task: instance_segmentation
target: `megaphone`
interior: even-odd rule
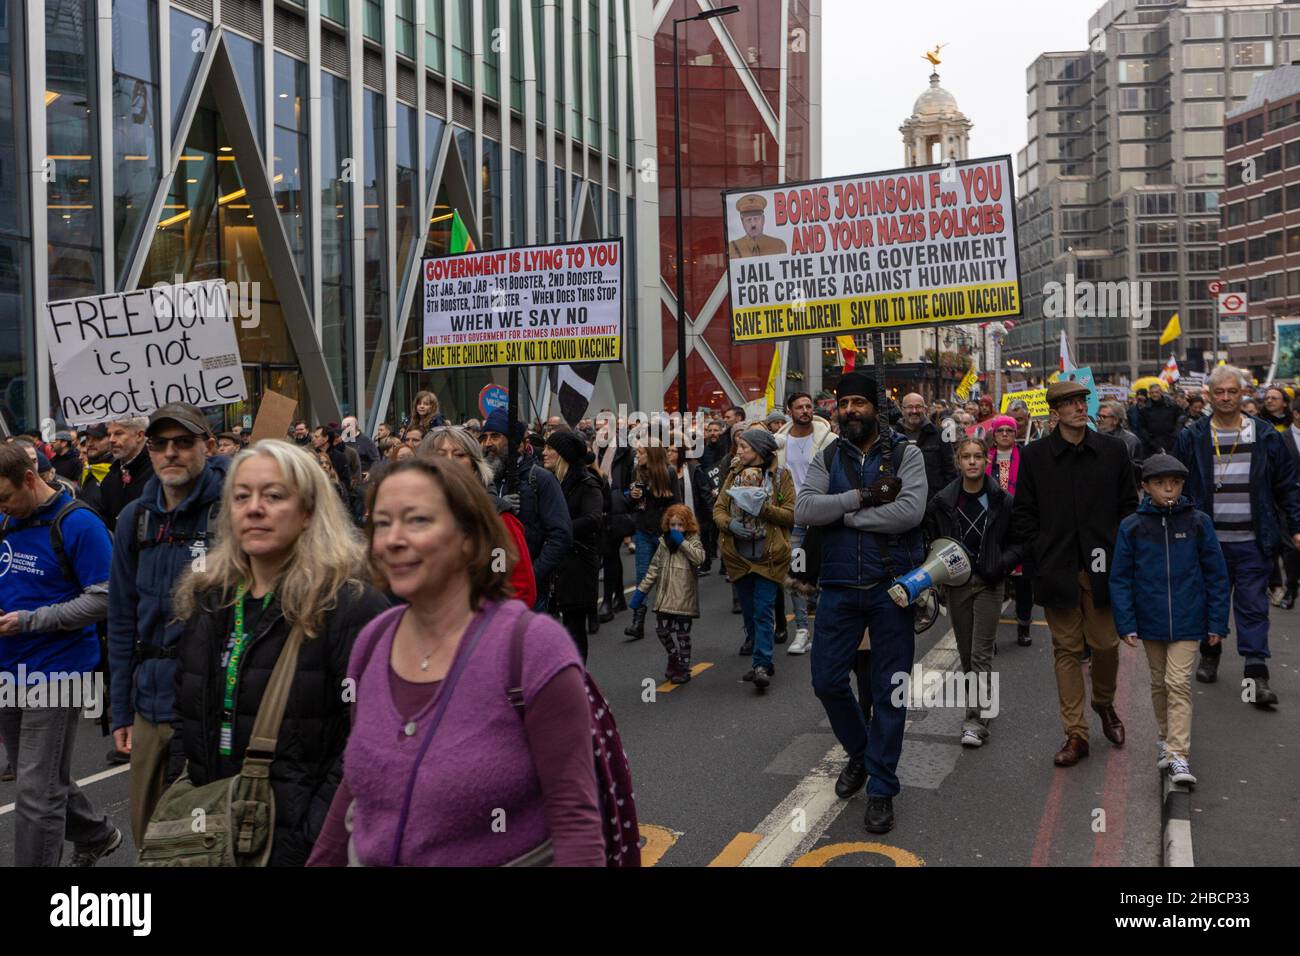
[[[969,580],[972,570],[969,556],[961,544],[949,538],[938,538],[933,542],[926,558],[920,566],[898,578],[888,593],[898,607],[908,607],[927,589],[944,585],[963,585]]]

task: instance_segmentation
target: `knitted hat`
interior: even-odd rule
[[[776,437],[764,427],[756,426],[749,428],[740,436],[760,457],[765,463],[771,460],[777,449]]]
[[[1007,415],[999,415],[994,417],[988,422],[987,431],[990,435],[999,428],[1004,427],[1008,427],[1015,431],[1018,429],[1018,424],[1015,419]]]
[[[587,447],[582,438],[573,432],[555,431],[546,440],[546,445],[555,450],[570,466],[583,462],[587,454]]]
[[[524,424],[518,421],[510,422],[506,410],[498,408],[492,411],[488,416],[480,432],[487,433],[495,433],[509,436],[512,431],[517,442],[521,442],[525,433]]]
[[[879,392],[875,378],[863,372],[853,371],[841,377],[837,387],[836,394],[837,400],[849,396],[857,396],[864,397],[875,406],[879,402]]]

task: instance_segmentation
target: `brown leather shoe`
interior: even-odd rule
[[[1077,736],[1070,736],[1053,760],[1057,766],[1065,767],[1074,766],[1081,759],[1089,755],[1089,745],[1087,740]]]
[[[1105,737],[1116,747],[1123,747],[1125,740],[1125,729],[1113,705],[1098,706],[1093,704],[1094,711],[1100,716]]]

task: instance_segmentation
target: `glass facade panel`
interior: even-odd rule
[[[263,71],[260,45],[236,34],[225,32],[224,38],[239,84],[241,93],[254,125],[260,147],[265,151],[265,140],[263,120]]]
[[[157,40],[155,3],[151,0],[118,0],[113,5],[112,33],[113,43],[113,123],[114,169],[113,192],[115,273],[121,283],[160,175]]]
[[[176,7],[172,7],[169,14],[170,30],[170,90],[173,134],[178,125],[211,31],[210,26],[204,21],[192,16]]]
[[[526,159],[522,152],[511,149],[511,201],[508,244],[514,246],[526,244],[527,240],[526,169]]]
[[[383,42],[383,4],[378,0],[364,0],[363,7],[363,36],[381,43]]]
[[[451,18],[450,26],[452,42],[452,74],[454,80],[467,86],[471,85],[473,66],[472,60],[473,42],[472,26],[473,0],[451,0],[449,7]]]
[[[45,4],[46,50],[46,116],[47,158],[52,165],[53,179],[47,184],[48,298],[52,301],[103,292],[101,228],[99,214],[102,202],[97,171],[98,142],[96,84],[95,4],[89,0],[52,0]]]
[[[384,108],[382,95],[366,88],[363,92],[363,131],[364,151],[361,182],[363,190],[364,223],[364,336],[367,407],[372,400],[387,354],[387,338],[385,322],[389,311],[388,305],[387,258],[385,252],[386,220],[384,211],[387,207]]]
[[[310,186],[308,172],[310,151],[307,114],[308,90],[306,64],[281,53],[275,52],[274,116],[275,132],[273,189],[283,225],[294,253],[296,267],[305,289],[311,287],[309,240],[310,232],[307,202]]]
[[[427,188],[431,189],[434,187],[433,178],[445,124],[443,120],[431,114],[426,114],[425,120],[426,128],[426,138],[425,155]]]
[[[420,167],[418,153],[418,131],[415,109],[398,102],[396,114],[396,156],[395,207],[396,249],[399,283],[405,277],[415,252],[417,224],[421,216],[417,208],[419,193],[418,172]]]
[[[347,20],[348,0],[321,0],[321,15],[329,18],[340,24],[347,25]]]
[[[444,47],[445,27],[444,9],[442,0],[426,0],[425,39],[425,51],[426,67],[438,73],[445,73],[445,51]]]
[[[483,193],[480,231],[485,249],[502,246],[504,237],[502,214],[503,193],[501,174],[501,144],[484,137],[481,171]]]
[[[396,16],[395,33],[395,47],[397,52],[414,60],[415,55],[415,0],[397,0],[395,7]]]
[[[554,188],[554,242],[566,242],[568,235],[568,206],[566,198],[565,179],[565,173],[563,169],[555,167],[553,180]]]
[[[356,352],[353,301],[354,278],[351,234],[352,212],[352,177],[344,178],[344,165],[350,153],[350,113],[347,81],[323,71],[321,78],[321,132],[318,143],[322,158],[322,184],[320,204],[322,243],[322,347],[338,398],[345,414],[355,411],[352,359]]]
[[[185,281],[216,279],[239,283],[238,315],[257,314],[257,323],[236,322],[236,331],[250,402],[221,407],[225,424],[239,423],[243,415],[255,413],[258,398],[267,387],[299,400],[304,397],[300,366],[285,323],[276,284],[269,269],[239,168],[241,159],[219,149],[227,140],[222,120],[214,110],[200,108],[184,145],[187,167],[202,171],[198,176],[176,177],[154,231],[140,286],[173,281],[177,274]]]
[[[484,92],[487,97],[500,100],[500,51],[507,38],[502,35],[499,19],[499,8],[496,0],[489,0],[483,4],[484,70]]]
[[[25,157],[28,147],[24,98],[26,91],[22,73],[24,61],[23,4],[18,0],[0,0],[0,411],[11,431],[24,430],[32,425],[34,389],[29,388],[30,357],[34,356],[34,326],[31,299],[31,262],[29,184],[19,170],[26,168]]]

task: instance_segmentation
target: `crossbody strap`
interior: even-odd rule
[[[525,703],[523,689],[523,663],[524,635],[536,614],[525,609],[517,619],[511,635],[509,680],[507,688],[507,697],[521,718],[524,716]]]
[[[415,758],[406,787],[392,849],[390,866],[397,867],[402,839],[409,814],[419,768],[447,709],[457,682],[487,627],[495,617],[501,606],[499,601],[478,621],[472,634],[466,636],[457,652],[455,661],[441,688],[437,691],[438,699],[423,738],[420,749]]]
[[[303,637],[303,628],[295,623],[279,655],[258,708],[244,759],[242,773],[247,776],[269,776],[269,768],[274,756]]]

